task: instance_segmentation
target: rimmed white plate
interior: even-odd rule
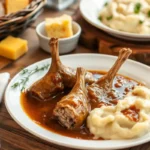
[[[104,6],[105,3],[111,0],[82,0],[80,4],[80,9],[81,13],[85,20],[94,26],[110,34],[119,38],[135,41],[150,41],[150,35],[144,35],[131,33],[115,30],[103,24],[98,18],[98,17],[100,13],[100,12]]]
[[[53,143],[64,146],[74,148],[82,149],[103,150],[117,149],[129,147],[141,144],[150,141],[150,133],[147,134],[141,137],[136,139],[126,140],[102,140],[98,141],[90,140],[83,140],[66,137],[49,131],[43,128],[31,120],[26,114],[23,110],[20,103],[20,90],[19,88],[15,89],[12,89],[12,85],[23,77],[19,72],[11,81],[8,86],[5,93],[5,104],[8,111],[14,120],[22,127],[31,133],[40,138]],[[116,59],[116,57],[112,56],[97,54],[76,54],[74,55],[70,55],[62,56],[61,59],[64,64],[71,67],[75,68],[80,66],[85,68],[87,69],[98,70],[107,70],[112,66]],[[150,77],[149,79],[150,71],[150,67],[147,66],[136,62],[131,60],[127,60],[120,70],[119,74],[120,73],[127,76],[142,82],[146,83],[147,86],[150,87]],[[29,86],[34,82],[43,76],[46,72],[47,71],[43,72],[40,72],[32,76],[29,81],[27,86]],[[41,61],[34,64],[26,68],[28,69],[32,69],[36,67],[37,66],[42,66],[51,62],[51,59],[48,59]]]

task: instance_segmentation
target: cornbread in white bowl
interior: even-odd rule
[[[63,38],[71,37],[73,35],[72,26],[72,20],[71,16],[67,15],[62,15],[62,16],[54,18],[46,18],[45,21],[45,29],[48,37]]]
[[[62,54],[68,53],[74,50],[76,47],[78,43],[79,38],[81,33],[81,28],[79,24],[73,21],[71,24],[72,28],[73,35],[69,37],[63,38],[59,38],[59,53]],[[36,31],[38,38],[39,38],[40,46],[43,50],[50,53],[49,43],[50,37],[48,37],[45,29],[45,22],[46,21],[42,22],[37,26]]]

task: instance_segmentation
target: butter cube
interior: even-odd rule
[[[68,15],[62,15],[62,16],[54,18],[46,18],[45,21],[45,27],[47,35],[47,36],[51,38],[51,37],[60,38],[65,38],[69,37],[73,35],[72,26],[72,18]]]
[[[6,12],[7,14],[12,13],[19,11],[23,9],[29,4],[29,0],[6,0],[5,2]]]
[[[11,37],[13,36],[8,36],[8,37],[1,41],[0,44],[0,55],[10,59],[15,60],[21,56],[28,51],[27,41],[19,38]]]

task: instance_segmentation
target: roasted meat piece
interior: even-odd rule
[[[86,118],[88,114],[89,110],[89,105],[88,101],[87,96],[85,85],[85,73],[86,73],[85,69],[81,68],[77,68],[77,79],[75,84],[73,88],[70,93],[62,98],[57,104],[53,112],[53,113],[55,117],[59,122],[60,124],[68,129],[73,129],[78,127],[82,125],[82,124]]]
[[[52,60],[50,68],[46,75],[42,78],[36,82],[27,90],[27,94],[39,100],[44,101],[48,100],[50,98],[55,95],[57,94],[55,93],[62,91],[64,89],[64,85],[62,76],[59,71],[59,68],[61,68],[61,64],[59,59],[58,56],[58,50],[56,49],[57,45],[56,44],[56,40],[54,39],[53,38],[50,42],[51,54]]]
[[[88,97],[89,95],[90,100],[98,101],[102,101],[106,103],[107,103],[107,100],[114,98],[115,100],[115,93],[112,89],[112,87],[113,81],[118,71],[122,65],[127,59],[132,52],[132,51],[133,50],[124,48],[122,49],[121,49],[117,60],[113,66],[108,72],[108,73],[94,83],[88,86],[87,88],[88,92]]]
[[[52,62],[49,70],[47,74],[41,79],[36,82],[27,90],[27,94],[39,100],[44,101],[48,100],[53,96],[60,92],[61,90],[62,92],[65,87],[70,88],[72,88],[74,85],[76,81],[76,70],[69,67],[64,66],[61,62],[59,56],[58,41],[59,40],[55,38],[51,38],[50,43],[50,47],[52,59]],[[89,84],[94,82],[95,80],[91,72],[86,72],[86,80]]]

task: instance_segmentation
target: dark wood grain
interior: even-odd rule
[[[16,123],[8,113],[4,104],[4,98],[0,107],[0,150],[72,150],[71,148],[67,148],[50,143],[42,140],[26,131]],[[31,64],[44,59],[50,57],[50,54],[43,51],[40,49],[38,39],[35,32],[35,28],[38,23],[44,20],[45,17],[49,17],[58,16],[64,13],[71,15],[74,15],[74,19],[78,19],[77,7],[78,9],[79,0],[77,0],[74,4],[66,10],[58,12],[59,11],[46,9],[44,11],[32,26],[26,30],[23,34],[20,35],[20,37],[26,39],[28,42],[29,50],[27,54],[26,54],[16,61],[12,61],[7,64],[3,69],[0,69],[0,72],[9,72],[11,76],[11,78],[19,71],[23,68]],[[72,53],[72,54],[81,53],[98,53],[98,42],[96,38],[94,39],[95,35],[94,37],[95,32],[101,32],[104,37],[104,38],[106,42],[107,36],[103,32],[93,28],[93,29],[90,30],[90,33],[83,33],[87,31],[83,29],[83,32],[82,37],[86,37],[87,34],[91,36],[89,41],[89,37],[87,43],[86,38],[82,38],[80,42],[84,45],[83,47],[80,43],[79,45]],[[126,149],[127,150],[149,150],[150,148],[149,143],[141,145],[140,146]],[[90,27],[88,23],[86,28]],[[109,42],[113,42],[112,41],[108,39]]]

